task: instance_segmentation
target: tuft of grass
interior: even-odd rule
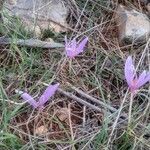
[[[133,140],[127,133],[123,133],[123,135],[118,139],[120,140],[116,140],[116,149],[121,150],[132,150],[133,149],[133,145],[134,141]]]
[[[20,149],[22,147],[23,143],[22,144],[18,137],[13,134],[3,131],[1,131],[0,136],[0,142],[1,140],[0,144],[0,148],[3,150],[5,149],[8,150],[11,148],[12,149]]]

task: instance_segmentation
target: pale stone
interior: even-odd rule
[[[35,26],[31,24],[30,26],[25,26],[25,29],[30,32],[33,32],[34,36],[34,37],[39,38],[40,38],[41,34],[41,30],[39,26]]]
[[[16,5],[17,4],[17,0],[7,0],[5,1],[11,5]]]
[[[5,8],[8,8],[8,11],[10,15],[17,16],[23,21],[24,25],[28,28],[33,28],[33,26],[36,26],[37,31],[38,29],[38,34],[40,33],[39,30],[39,28],[42,30],[44,30],[50,28],[54,30],[56,32],[66,31],[68,25],[66,21],[66,20],[68,13],[68,9],[65,7],[64,2],[63,0],[7,0],[5,4]],[[66,27],[66,28],[63,28],[63,26]],[[38,25],[39,27],[37,27]]]
[[[148,3],[146,7],[147,9],[150,14],[150,3],[149,4]]]
[[[43,135],[47,133],[48,131],[47,127],[46,127],[43,125],[35,129],[35,134],[39,135]]]
[[[52,38],[48,38],[44,40],[47,42],[54,43],[54,40]]]
[[[150,32],[150,21],[148,17],[146,15],[139,12],[133,9],[128,9],[125,7],[121,5],[120,4],[117,10],[116,16],[116,20],[118,28],[119,34],[119,39],[121,43],[128,43],[126,44],[133,43],[140,43],[147,42],[145,41],[149,38]]]
[[[147,4],[149,0],[140,0],[141,3],[146,4]]]

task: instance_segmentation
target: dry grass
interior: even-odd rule
[[[149,100],[150,92],[148,85],[139,91],[134,99],[131,120],[131,125],[127,130],[127,123],[120,124],[118,121],[120,114],[128,115],[130,96],[124,76],[123,68],[126,57],[131,53],[136,59],[136,63],[140,72],[144,69],[150,69],[149,41],[139,47],[135,47],[132,45],[120,45],[117,36],[117,26],[115,23],[115,11],[118,1],[100,0],[68,0],[67,3],[70,10],[70,14],[68,18],[68,23],[72,29],[67,32],[68,37],[88,35],[89,42],[85,52],[72,61],[66,58],[60,49],[47,50],[19,47],[14,44],[5,47],[1,47],[0,52],[0,123],[1,121],[0,130],[0,149],[33,149],[84,150],[100,150],[104,149],[121,150],[137,149],[146,150],[150,148],[150,137],[149,133],[150,129],[150,104]],[[33,110],[26,104],[22,103],[20,97],[15,93],[15,89],[26,90],[35,96],[39,96],[44,87],[43,83],[61,82],[61,88],[78,95],[75,91],[69,87],[74,86],[81,89],[86,93],[101,100],[117,109],[117,112],[110,114],[106,108],[101,112],[97,112],[67,97],[58,93],[54,96],[52,100],[48,103],[43,111]],[[33,35],[24,31],[20,23],[14,21],[14,25],[8,26],[1,25],[1,34],[10,36],[12,39],[23,37],[28,38]],[[132,1],[120,2],[118,3],[122,3],[143,12],[143,5],[136,1]],[[55,35],[50,32],[47,36],[43,35],[43,39],[46,37],[51,37],[60,42],[64,42],[64,34]]]

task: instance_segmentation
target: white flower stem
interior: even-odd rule
[[[128,122],[128,130],[130,128],[132,116],[132,108],[134,95],[132,92],[131,94],[129,107],[129,111]]]

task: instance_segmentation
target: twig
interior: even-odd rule
[[[71,93],[65,91],[59,88],[57,91],[62,94],[80,103],[97,111],[100,112],[104,111],[104,108],[100,108],[94,105],[90,104],[91,103],[84,101],[86,100],[83,100],[80,98],[76,96]],[[108,108],[112,108],[108,110],[110,111],[110,110],[113,112],[108,112],[109,115],[113,115],[111,114],[116,113],[120,110],[118,110],[108,105],[105,106],[106,105],[102,102],[99,103],[97,99],[94,100],[96,100],[95,102],[99,104],[103,104],[102,105]],[[119,124],[124,123],[128,117],[125,115],[120,115],[119,118],[119,122],[120,120]],[[91,99],[87,99],[90,100],[92,99],[92,97],[88,95],[83,92],[80,91],[81,96],[86,95],[86,98],[90,98]],[[100,107],[102,107],[101,105]]]
[[[12,43],[16,44],[20,46],[24,46],[36,48],[36,47],[41,48],[47,48],[45,49],[52,48],[63,48],[64,46],[63,44],[54,42],[47,42],[36,39],[28,39],[26,40],[22,39],[18,39],[15,41],[14,42],[11,38],[1,37],[0,38],[0,43],[1,45],[5,45],[12,44]]]
[[[89,100],[91,100],[91,101],[96,103],[100,105],[100,107],[105,108],[106,108],[112,113],[116,113],[119,111],[117,109],[103,102],[102,101],[95,98],[87,94],[81,90],[77,89],[77,88],[72,86],[71,88],[73,89],[82,96]],[[127,118],[128,118],[128,116],[124,114],[123,113],[120,117],[120,120],[122,117],[123,120]]]
[[[103,111],[100,109],[100,108],[89,103],[76,96],[71,93],[65,91],[59,88],[57,91],[62,94],[80,103],[95,110],[101,112]]]
[[[81,90],[80,90],[75,87],[70,87],[73,89],[78,93],[84,97],[96,103],[101,105],[103,107],[108,109],[113,112],[116,112],[118,110],[116,109],[115,108],[110,106],[105,103],[104,103],[101,101],[85,93]]]
[[[86,100],[83,100],[80,98],[71,93],[65,91],[59,88],[58,89],[57,91],[59,92],[59,93],[64,95],[82,104],[93,109],[94,110],[99,111],[97,112],[101,112],[104,110],[94,105],[90,104],[91,103],[84,101]],[[121,124],[122,123],[124,122],[126,118],[123,116],[125,119],[120,118],[122,117],[122,115],[119,119]],[[113,113],[108,112],[109,115],[110,113],[110,115]]]
[[[98,100],[92,97],[87,94],[86,94],[82,91],[77,89],[78,88],[72,87],[72,89],[76,89],[76,91],[80,92],[79,95],[80,93],[82,97],[83,96],[89,100],[94,100],[95,103],[103,105],[99,107],[103,107],[101,108],[100,108],[80,98],[69,92],[64,91],[64,90],[60,88],[59,87],[57,91],[61,94],[66,96],[69,97],[69,98],[74,100],[82,104],[95,110],[101,112],[103,111],[103,108],[104,106],[108,108],[110,112],[108,114],[116,113],[120,110],[115,109],[115,108],[108,105],[102,102],[101,102]],[[121,121],[123,121],[127,119],[127,116],[125,115],[121,115],[120,118]],[[48,86],[48,84],[44,83],[42,83],[46,86]]]
[[[125,103],[128,92],[128,90],[127,90],[125,95],[122,101],[119,109],[118,112],[117,116],[112,126],[112,130],[109,136],[109,139],[108,140],[106,149],[108,149],[110,142],[112,142],[112,140],[113,134],[115,130],[119,120],[123,107],[124,103]]]
[[[18,105],[22,105],[26,103],[27,102],[18,103],[11,100],[4,99],[0,99],[0,101],[4,101],[8,102],[12,104]]]

